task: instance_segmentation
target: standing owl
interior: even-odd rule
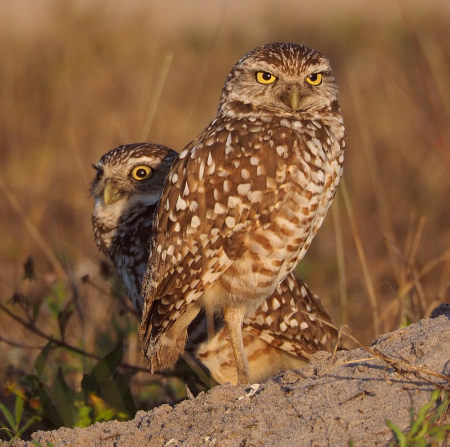
[[[142,304],[141,285],[147,262],[152,231],[152,219],[163,185],[164,180],[177,153],[164,146],[143,143],[118,147],[105,154],[94,167],[98,171],[90,192],[95,199],[92,222],[97,245],[113,262],[138,315],[142,316]],[[320,350],[331,351],[337,334],[328,315],[318,299],[303,282],[291,273],[275,290],[272,296],[265,301],[253,317],[245,320],[243,338],[245,353],[250,360],[249,370],[252,381],[259,382],[284,370],[305,366],[311,355]],[[207,367],[215,380],[221,383],[226,381],[237,382],[227,328],[218,317],[214,322],[214,332],[209,339],[206,318],[203,313],[190,325],[187,350]]]
[[[217,115],[208,127],[182,151],[170,170],[157,210],[155,235],[151,247],[151,255],[143,285],[144,307],[140,330],[144,342],[143,355],[148,358],[152,370],[172,365],[184,349],[188,325],[203,307],[209,312],[222,312],[229,331],[239,383],[249,383],[248,362],[244,352],[242,337],[242,323],[245,316],[252,315],[263,300],[272,294],[277,286],[294,268],[303,257],[329,209],[342,173],[344,141],[344,125],[337,98],[337,89],[328,60],[316,51],[300,45],[278,43],[259,47],[241,58],[231,71],[223,88]]]

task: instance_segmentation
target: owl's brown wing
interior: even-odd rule
[[[270,345],[292,354],[309,360],[314,353],[321,350],[331,352],[334,346],[338,333],[325,309],[318,298],[301,279],[297,277],[294,273],[290,273],[277,287],[271,297],[265,300],[253,317],[244,320],[245,325],[243,331],[263,340]]]
[[[155,238],[152,244],[152,253],[143,286],[144,308],[140,331],[144,338],[144,355],[151,359],[160,347],[165,335],[190,305],[199,299],[212,284],[255,243],[254,256],[259,256],[258,250],[269,242],[259,236],[259,232],[266,226],[275,207],[282,209],[289,173],[288,167],[295,164],[292,159],[298,152],[289,150],[298,146],[296,134],[286,127],[275,127],[272,121],[269,126],[263,122],[239,122],[239,127],[234,128],[232,123],[222,122],[218,118],[204,132],[202,136],[182,151],[168,175],[158,207]],[[184,349],[184,341],[180,340],[179,350]],[[272,231],[276,233],[280,229],[272,224]],[[283,217],[287,222],[292,216],[287,215]]]

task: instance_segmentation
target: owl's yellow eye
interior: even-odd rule
[[[322,74],[320,73],[313,73],[306,78],[306,81],[311,85],[316,86],[321,84],[322,82]]]
[[[148,179],[151,175],[152,174],[152,170],[149,166],[141,165],[143,166],[138,166],[133,168],[131,172],[131,177],[136,180],[140,181]]]
[[[270,84],[276,81],[277,78],[273,75],[271,73],[265,72],[257,72],[256,75],[256,81],[262,84]]]

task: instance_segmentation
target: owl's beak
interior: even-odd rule
[[[300,94],[297,88],[292,88],[282,97],[283,101],[286,105],[292,109],[293,113],[295,113],[298,109],[300,102]]]
[[[121,197],[119,192],[114,186],[111,182],[110,180],[106,180],[105,189],[104,187],[103,195],[103,199],[106,206],[107,206],[116,202]]]

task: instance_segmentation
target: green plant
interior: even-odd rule
[[[42,420],[47,426],[56,427],[85,427],[95,422],[106,421],[113,419],[124,420],[132,418],[136,412],[128,381],[118,370],[123,358],[123,350],[121,342],[107,355],[96,363],[89,374],[85,373],[81,382],[81,391],[76,391],[68,383],[62,367],[58,368],[56,374],[47,366],[47,360],[52,348],[52,342],[49,342],[40,353],[35,363],[36,375],[30,374],[24,376],[23,380],[27,385],[30,395],[39,401],[40,405],[34,408],[34,420]],[[54,379],[49,379],[53,373]]]
[[[389,445],[392,447],[436,447],[438,443],[443,441],[450,432],[450,425],[442,426],[438,425],[445,412],[447,411],[449,403],[449,397],[447,392],[445,392],[440,404],[438,404],[433,414],[431,414],[432,409],[440,397],[441,390],[437,389],[433,391],[429,401],[421,407],[414,417],[414,410],[410,408],[411,416],[411,421],[409,433],[402,433],[404,432],[389,419],[386,423],[395,436],[396,440]]]
[[[35,447],[54,447],[54,444],[49,441],[46,441],[45,446],[38,442],[39,441],[31,440],[32,445]],[[12,438],[9,442],[3,441],[0,440],[0,447],[10,447],[14,446],[16,440],[18,440],[18,438]]]
[[[4,404],[0,402],[0,409],[6,421],[0,423],[9,437],[20,437],[33,423],[38,422],[46,428],[73,427],[85,427],[96,422],[107,421],[114,419],[125,420],[132,418],[136,412],[132,396],[127,378],[119,372],[118,368],[122,361],[123,351],[120,343],[112,352],[96,363],[89,374],[85,373],[81,383],[81,390],[77,391],[68,384],[62,368],[58,368],[53,380],[48,379],[52,373],[47,364],[47,360],[53,345],[49,342],[41,352],[36,361],[35,366],[37,374],[24,375],[21,381],[23,386],[13,382],[7,384],[5,388],[8,394],[15,394],[15,410],[13,415]],[[23,422],[25,407],[28,416],[27,420]]]
[[[6,423],[0,422],[0,426],[4,429],[6,434],[11,438],[20,437],[39,417],[36,415],[30,418],[26,421],[23,421],[24,409],[24,398],[17,392],[15,400],[15,405],[14,414],[10,412],[10,411],[4,404],[0,402],[0,410],[2,414],[5,419]]]
[[[33,260],[30,256],[23,266],[24,274],[22,280],[26,282],[28,293],[16,293],[6,306],[0,302],[0,309],[29,332],[47,341],[34,362],[35,373],[22,374],[11,370],[4,386],[4,396],[15,395],[15,411],[11,412],[4,402],[0,402],[0,425],[3,429],[0,438],[18,437],[38,429],[56,429],[60,427],[83,427],[102,421],[131,419],[138,409],[148,409],[162,402],[177,402],[185,397],[185,389],[177,375],[188,376],[192,371],[177,370],[172,377],[157,376],[145,383],[146,394],[142,391],[135,394],[137,401],[145,402],[137,407],[132,392],[133,377],[139,372],[149,375],[149,369],[125,363],[123,359],[125,340],[137,330],[134,315],[130,316],[116,277],[103,266],[101,273],[110,284],[111,290],[107,296],[117,302],[119,309],[124,309],[118,318],[111,318],[109,326],[97,331],[95,345],[89,347],[94,353],[83,349],[86,343],[82,333],[75,325],[83,295],[78,285],[66,280],[57,280],[52,283],[48,294],[36,302],[30,299],[35,282],[41,278],[36,272]],[[89,277],[82,277],[81,283],[106,295]],[[13,345],[22,349],[33,348],[26,345]]]

